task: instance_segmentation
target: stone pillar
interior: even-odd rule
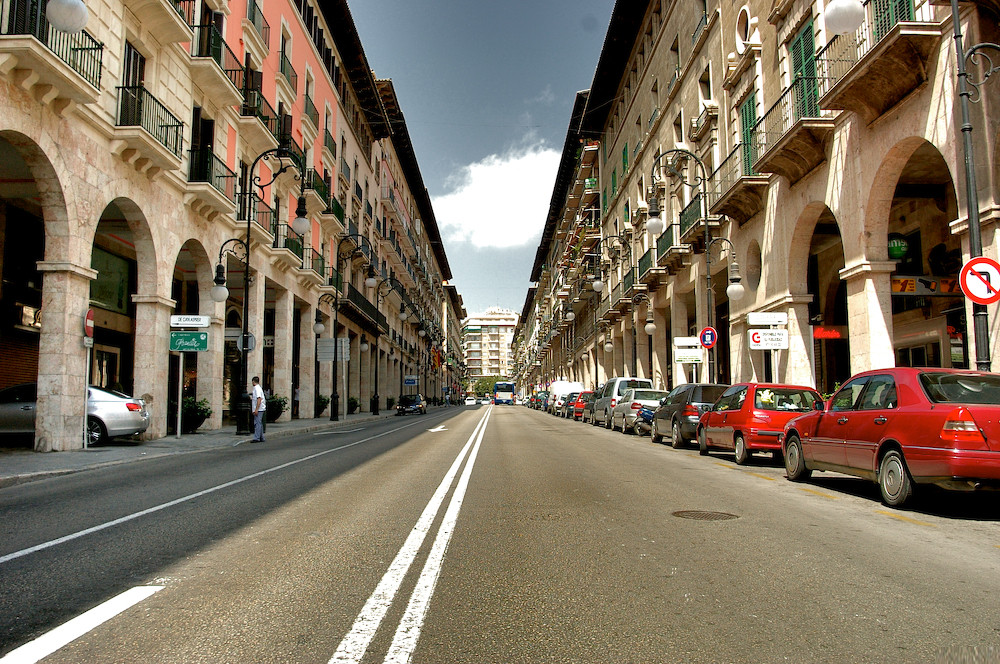
[[[634,320],[636,339],[636,347],[638,376],[652,380],[655,387],[655,378],[652,373],[652,368],[649,361],[650,355],[650,347],[653,337],[649,335],[645,332],[645,328],[646,310],[651,307],[651,303],[647,303],[642,309],[637,309]]]
[[[319,363],[319,393],[332,400],[332,361],[324,361]],[[334,334],[332,317],[323,317],[324,330],[320,337],[328,339],[332,339]],[[324,416],[329,417],[330,413],[330,406],[328,406]],[[312,321],[315,322],[315,315]]]
[[[255,340],[255,349],[247,353],[247,385],[243,386],[236,385],[240,394],[244,390],[250,391],[251,387],[251,380],[253,376],[260,376],[263,382],[264,319],[266,280],[262,273],[251,274],[251,282],[245,290],[245,295],[248,299],[248,330]],[[265,387],[274,390],[273,386],[261,386]]]
[[[170,315],[174,312],[176,304],[174,300],[156,295],[135,294],[131,297],[136,306],[135,320],[134,395],[145,399],[150,409],[150,424],[143,437],[147,440],[166,436],[168,388]]]
[[[225,335],[224,318],[211,314],[211,323],[208,329],[209,339],[209,351],[197,353],[197,400],[208,400],[213,413],[202,426],[203,429],[213,430],[221,428],[223,410],[225,406],[223,399],[223,384]]]
[[[668,355],[668,346],[671,342],[671,329],[669,316],[664,309],[653,307],[653,318],[657,328],[653,338],[653,364],[652,371],[654,386],[660,389],[667,390],[672,389],[669,378],[670,371]]]
[[[815,371],[812,362],[812,350],[813,346],[812,329],[809,323],[809,314],[808,305],[812,298],[811,294],[792,296],[788,309],[788,320],[789,350],[780,352],[780,367],[777,374],[782,382],[793,384],[816,387]]]
[[[374,391],[372,388],[374,367],[373,360],[376,351],[374,339],[365,334],[362,338],[368,343],[369,347],[367,352],[360,351],[360,341],[359,344],[359,412],[370,412],[370,401]]]
[[[361,358],[360,345],[360,336],[349,332],[350,340],[351,338],[348,371],[348,387],[344,402],[346,407],[348,397],[353,397],[359,401],[359,412],[361,411],[362,401],[360,394],[361,382],[360,362]]]
[[[78,449],[83,447],[87,363],[89,354],[82,341],[91,279],[97,278],[97,271],[81,265],[39,261],[36,267],[43,273],[41,319],[37,382],[37,394],[34,450],[44,452]]]
[[[288,401],[288,406],[278,418],[279,422],[289,421],[291,417],[291,409],[294,395],[292,383],[293,353],[293,330],[292,317],[294,313],[294,296],[287,290],[278,288],[275,293],[274,368],[273,385],[270,386],[274,395],[287,397]],[[255,351],[255,355],[262,355]]]
[[[670,333],[671,343],[673,343],[673,338],[679,337],[688,336],[688,316],[687,305],[684,299],[675,292],[675,297],[671,300],[670,315]],[[688,373],[686,364],[674,360],[672,368],[674,387],[688,383]]]
[[[316,369],[315,350],[316,345],[313,327],[315,316],[315,309],[311,304],[306,304],[297,312],[300,317],[299,352],[299,384],[300,396],[299,419],[312,419],[315,415],[315,385]]]
[[[846,267],[840,271],[841,279],[847,282],[848,300],[848,320],[851,363],[851,374],[865,370],[895,366],[895,357],[892,344],[893,330],[891,307],[891,272],[895,270],[897,264],[892,261],[866,261]]]

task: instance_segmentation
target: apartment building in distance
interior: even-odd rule
[[[443,285],[451,276],[434,215],[390,80],[373,75],[345,0],[85,0],[90,14],[83,32],[69,34],[51,28],[45,17],[46,0],[3,0],[0,6],[0,268],[0,386],[37,383],[36,450],[59,450],[82,446],[85,381],[146,398],[152,417],[148,438],[165,436],[177,393],[209,401],[213,414],[203,426],[217,429],[232,418],[240,381],[244,327],[255,341],[246,354],[247,376],[259,375],[268,391],[301,402],[299,417],[313,417],[318,395],[333,394],[333,361],[317,361],[317,336],[343,338],[337,374],[341,408],[368,409],[376,394],[382,404],[402,392],[403,375],[421,374],[425,392],[440,394],[446,382],[447,300]],[[184,314],[207,318],[207,348],[200,352],[171,353],[171,316]],[[84,347],[84,316],[93,310],[93,349]],[[229,296],[221,303],[210,297],[217,279],[225,280]]]
[[[518,322],[518,314],[511,310],[498,307],[490,307],[484,313],[471,315],[463,323],[463,346],[468,372],[468,377],[471,382],[487,376],[497,376],[508,378],[513,375],[513,363],[511,350],[514,332]]]

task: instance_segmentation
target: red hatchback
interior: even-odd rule
[[[816,403],[822,404],[822,397],[813,388],[793,385],[754,383],[742,383],[730,386],[701,418],[698,428],[699,452],[704,455],[711,448],[735,451],[735,461],[741,465],[746,464],[754,451],[766,451],[776,455],[781,453],[780,436],[787,421],[813,410]]]
[[[884,503],[899,507],[912,495],[914,483],[933,483],[949,489],[968,490],[1000,486],[1000,374],[948,369],[896,367],[865,372],[852,377],[824,406],[787,424],[783,436],[786,472],[790,480],[806,480],[813,470],[834,470],[878,482]]]
[[[593,391],[584,391],[577,394],[577,395],[574,401],[569,404],[570,411],[571,415],[574,420],[582,420],[584,408],[588,402],[593,400]]]

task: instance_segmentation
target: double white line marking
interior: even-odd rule
[[[416,647],[427,611],[443,564],[444,557],[456,524],[472,471],[492,409],[492,405],[476,426],[467,442],[453,463],[385,574],[357,617],[351,630],[342,640],[330,663],[360,663],[434,522],[466,455],[468,459],[445,514],[432,547],[393,639],[385,660],[386,664],[408,664]]]

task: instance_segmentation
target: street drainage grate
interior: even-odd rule
[[[675,511],[671,515],[681,518],[705,521],[716,521],[736,519],[740,517],[737,515],[721,512],[707,511],[689,510],[687,511]]]

